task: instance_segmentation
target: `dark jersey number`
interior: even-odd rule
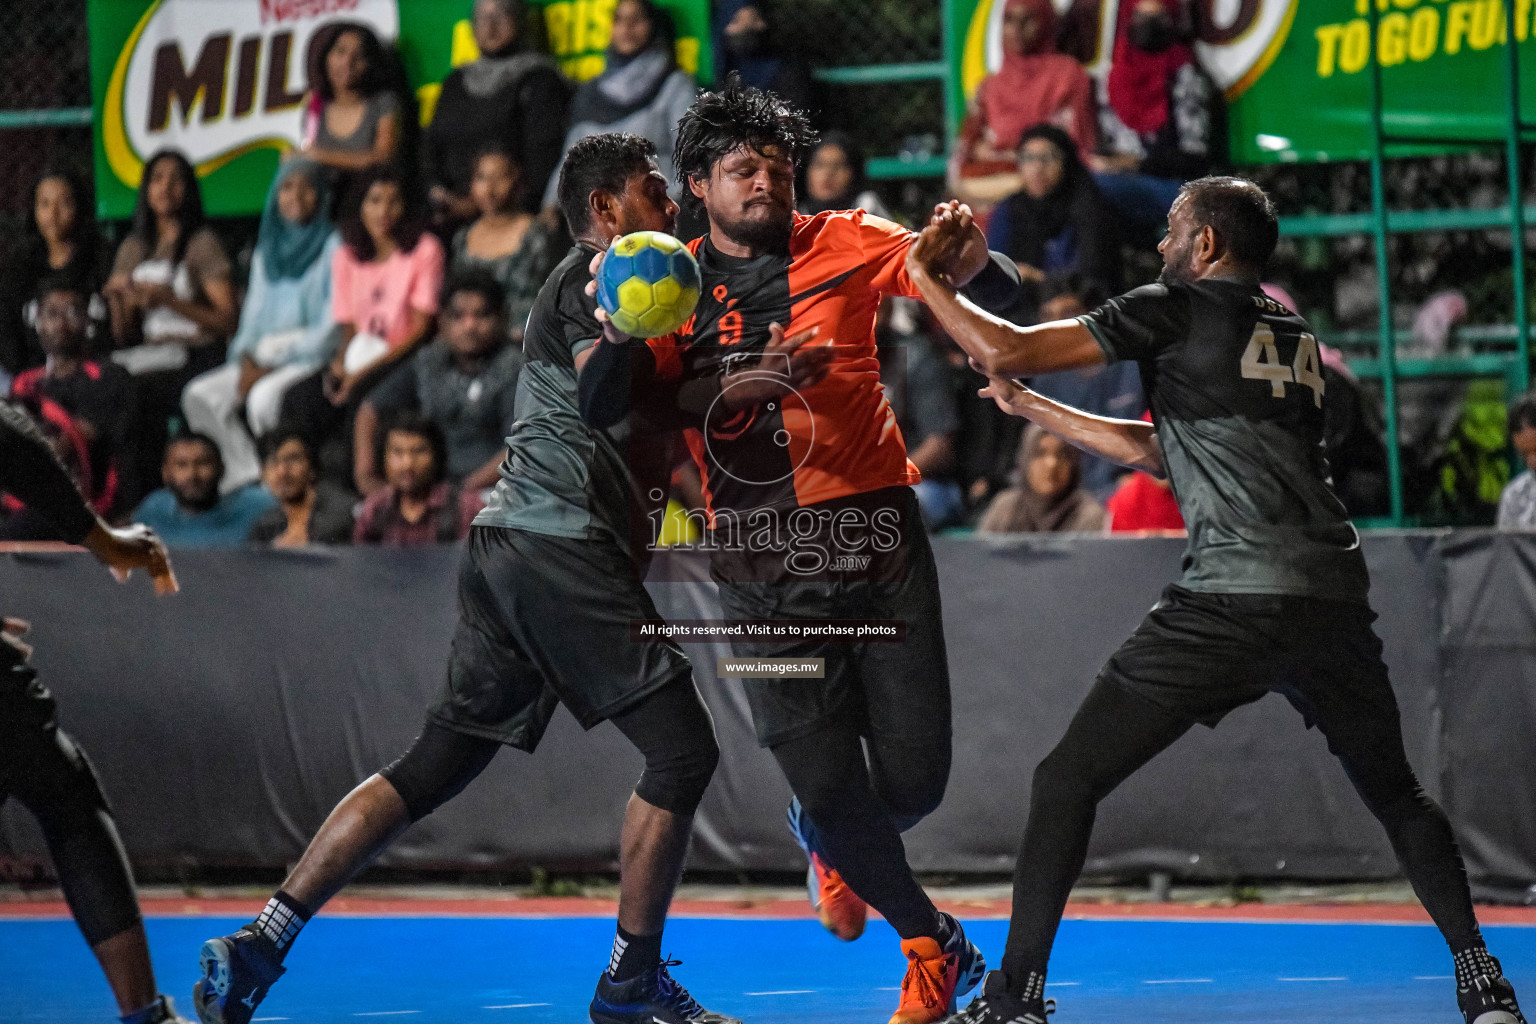
[[[1267,322],[1260,320],[1256,325],[1241,358],[1240,367],[1243,378],[1263,380],[1271,382],[1273,398],[1284,398],[1286,383],[1295,383],[1312,389],[1315,406],[1321,408],[1325,385],[1321,372],[1320,354],[1315,337],[1308,333],[1300,334],[1294,359],[1289,366],[1282,362],[1278,353],[1275,334]]]

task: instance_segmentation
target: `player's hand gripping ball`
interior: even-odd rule
[[[597,298],[615,327],[624,334],[641,338],[658,337],[677,331],[692,315],[700,297],[700,272],[695,258],[682,243],[670,235],[655,231],[639,231],[620,238],[609,247],[598,273]]]

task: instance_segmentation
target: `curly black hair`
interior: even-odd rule
[[[715,165],[725,156],[744,148],[760,152],[771,146],[784,151],[796,165],[812,148],[819,139],[807,116],[772,93],[743,84],[734,73],[720,90],[701,94],[679,123],[673,162],[685,195],[691,202],[698,202],[688,187],[690,178],[705,180],[709,178]]]
[[[557,183],[557,201],[572,234],[579,237],[590,228],[591,221],[589,199],[592,192],[603,191],[615,196],[621,194],[630,178],[649,169],[657,155],[655,144],[643,137],[627,133],[605,133],[585,138],[573,145],[564,160]]]

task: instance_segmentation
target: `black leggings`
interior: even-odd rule
[[[868,764],[859,729],[850,724],[832,723],[807,736],[775,745],[772,750],[803,810],[812,846],[822,853],[857,895],[884,916],[903,939],[939,936],[939,913],[909,868],[900,834],[937,808],[947,783],[949,767],[948,735],[931,747],[896,743],[870,747]]]
[[[0,742],[16,744],[14,767],[0,783],[0,804],[4,801],[6,790],[34,815],[46,841],[65,899],[88,945],[94,947],[140,923],[141,917],[129,864],[111,814],[93,770],[83,751],[62,731],[49,727],[15,733],[5,727]]]
[[[645,766],[634,793],[653,806],[684,816],[692,816],[701,801],[720,757],[711,717],[690,678],[684,676],[650,695],[636,706],[610,719],[644,756]],[[420,820],[463,790],[490,762],[501,747],[500,741],[466,735],[430,721],[407,752],[380,772],[402,796],[412,822]]]
[[[1083,867],[1099,801],[1193,726],[1194,718],[1162,708],[1111,679],[1100,679],[1080,707],[1059,744],[1039,765],[1033,777],[1030,813],[1016,867],[1011,924],[1002,965],[1011,991],[1022,992],[1032,971],[1043,977],[1069,892]],[[1446,815],[1421,789],[1407,761],[1396,715],[1358,716],[1347,723],[1317,722],[1367,807],[1385,827],[1394,850],[1418,896],[1454,950],[1479,942],[1480,938],[1462,862]]]

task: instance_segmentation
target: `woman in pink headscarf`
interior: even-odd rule
[[[1224,98],[1215,83],[1199,65],[1190,44],[1180,0],[1120,0],[1110,69],[1107,78],[1107,105],[1099,111],[1100,154],[1090,161],[1102,192],[1134,233],[1161,234],[1170,205],[1183,182],[1205,175],[1228,160]]]
[[[1050,124],[1065,130],[1085,161],[1095,150],[1097,132],[1092,81],[1074,58],[1056,52],[1057,14],[1050,0],[1005,0],[1002,22],[1003,65],[980,83],[959,139],[951,172],[951,186],[961,197],[974,202],[994,202],[1019,190],[1016,150],[1025,131],[1039,124]]]

